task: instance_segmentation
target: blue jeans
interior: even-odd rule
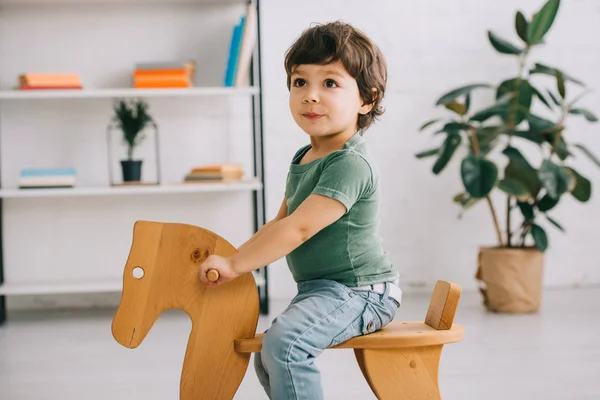
[[[313,361],[327,348],[336,345],[357,336],[375,332],[391,322],[394,318],[399,305],[395,300],[388,296],[390,287],[387,283],[385,292],[381,294],[371,291],[358,291],[332,280],[315,280],[298,283],[298,293],[283,313],[274,319],[263,340],[261,352],[254,355],[254,365],[258,378],[270,400],[323,400],[323,394],[320,372]]]

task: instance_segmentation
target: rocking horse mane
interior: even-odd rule
[[[192,321],[192,328],[187,347],[181,380],[181,393],[188,392],[191,384],[194,393],[203,393],[215,381],[229,380],[230,385],[223,385],[223,398],[228,398],[228,388],[237,387],[245,374],[250,356],[236,353],[233,344],[235,339],[254,337],[259,317],[257,287],[252,273],[246,273],[227,283],[210,287],[201,282],[197,273],[198,266],[211,254],[230,256],[237,251],[234,246],[214,232],[190,224],[137,221],[134,225],[131,249],[124,269],[122,297],[112,322],[112,333],[116,341],[125,347],[134,348],[140,345],[161,313],[172,308],[179,308],[188,314]]]

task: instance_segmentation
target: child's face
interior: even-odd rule
[[[358,115],[368,113],[371,109],[372,105],[364,105],[360,96],[356,80],[348,74],[340,60],[326,65],[308,64],[298,65],[291,77],[291,83],[289,103],[294,120],[308,135],[315,137],[323,137],[342,133],[350,136],[356,132]]]

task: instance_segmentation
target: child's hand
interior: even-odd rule
[[[210,255],[199,267],[199,276],[200,280],[210,286],[215,286],[229,281],[239,276],[233,269],[231,258],[228,258],[216,255]],[[219,274],[219,279],[213,282],[208,279],[207,274],[211,270],[216,270]]]

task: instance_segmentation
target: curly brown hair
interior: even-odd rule
[[[368,114],[358,116],[357,127],[359,131],[363,131],[373,124],[376,119],[385,112],[381,103],[384,97],[387,80],[387,68],[386,61],[380,50],[364,33],[347,23],[338,21],[325,24],[318,24],[305,30],[286,52],[284,64],[287,75],[287,86],[289,91],[291,84],[291,77],[294,68],[302,64],[328,64],[340,60],[347,72],[356,80],[360,95],[364,103],[373,105],[372,109]]]

